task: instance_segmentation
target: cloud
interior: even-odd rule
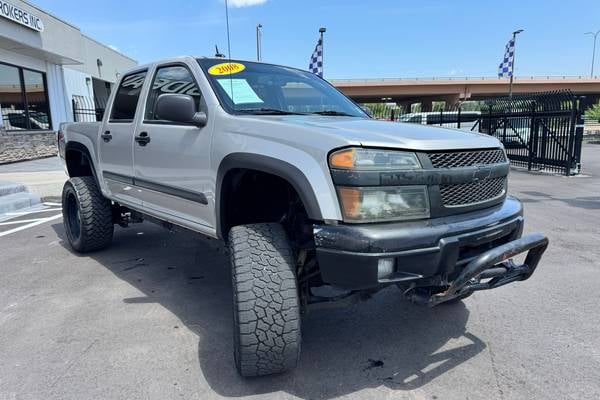
[[[263,4],[267,2],[267,0],[228,0],[228,4],[236,8],[247,7],[249,7]]]
[[[108,47],[115,51],[120,52],[120,50],[117,46],[110,44],[108,44]]]

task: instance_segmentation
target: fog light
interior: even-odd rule
[[[384,279],[390,277],[394,272],[394,259],[392,258],[384,258],[378,260],[378,279]]]

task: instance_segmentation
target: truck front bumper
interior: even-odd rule
[[[521,203],[516,198],[508,197],[504,203],[484,210],[435,219],[394,223],[362,224],[315,225],[313,230],[318,261],[323,281],[337,287],[350,290],[369,289],[394,283],[415,287],[446,287],[446,291],[433,300],[428,297],[427,302],[435,301],[444,302],[467,291],[488,289],[517,280],[527,279],[533,272],[547,244],[547,239],[542,235],[530,236],[520,239],[523,229],[523,215]],[[531,265],[527,268],[513,264],[509,258],[529,250],[530,256],[527,260]],[[487,282],[481,282],[482,277],[492,279]]]

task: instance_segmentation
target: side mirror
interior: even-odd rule
[[[207,122],[207,115],[203,112],[197,112],[194,99],[191,95],[175,94],[170,93],[168,94],[162,94],[157,98],[154,109],[155,119],[170,121],[178,123],[188,123],[193,124],[199,127],[205,126]]]

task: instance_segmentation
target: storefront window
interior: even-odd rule
[[[0,108],[2,117],[3,127],[6,131],[29,130],[47,130],[51,128],[48,97],[45,82],[45,76],[43,73],[0,63]]]
[[[9,130],[19,130],[28,129],[21,83],[19,71],[16,67],[0,64],[0,104],[4,129]]]
[[[43,74],[37,71],[23,70],[23,74],[25,91],[29,116],[30,129],[39,129],[46,130],[50,129],[48,102]]]

